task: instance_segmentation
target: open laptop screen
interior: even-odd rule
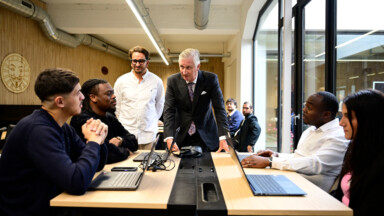
[[[231,138],[228,138],[227,141],[229,144],[229,150],[231,157],[235,163],[242,177],[242,179],[246,181],[254,195],[258,195],[281,196],[301,196],[307,194],[295,184],[283,175],[264,175],[250,174],[246,174],[242,166],[238,156],[233,146]]]

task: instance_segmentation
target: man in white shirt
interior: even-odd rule
[[[336,116],[338,109],[338,102],[335,96],[328,92],[319,92],[309,96],[303,109],[303,118],[304,124],[313,125],[304,131],[299,141],[297,148],[293,154],[287,154],[274,152],[270,150],[262,150],[257,153],[246,158],[242,162],[243,167],[262,168],[269,166],[272,168],[283,170],[291,170],[303,174],[303,176],[324,190],[328,192],[340,172],[343,160],[348,143],[344,136],[343,128],[339,126]]]
[[[116,110],[116,116],[126,129],[136,136],[139,144],[139,149],[150,149],[152,141],[154,140],[158,131],[158,121],[162,114],[164,105],[164,89],[162,81],[158,76],[150,72],[147,68],[149,64],[149,53],[144,47],[136,46],[130,50],[130,54],[132,71],[119,77],[115,83],[114,88],[117,101]]]

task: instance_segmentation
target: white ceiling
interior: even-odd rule
[[[242,16],[247,16],[242,14],[243,3],[248,5],[254,0],[211,0],[211,4],[207,28],[203,30],[196,29],[194,25],[194,0],[143,0],[153,22],[166,48],[172,53],[178,53],[186,48],[191,47],[199,49],[201,53],[226,53],[229,41],[239,33],[241,25]],[[103,40],[108,43],[126,51],[134,46],[139,45],[146,47],[152,53],[156,53],[156,49],[152,44],[137,20],[124,0],[43,0],[47,6],[47,11],[56,27],[71,34],[89,34]]]

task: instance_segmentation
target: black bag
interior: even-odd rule
[[[202,156],[202,148],[199,146],[185,146],[180,149],[180,157],[188,157],[197,158]]]

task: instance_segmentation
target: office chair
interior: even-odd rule
[[[7,127],[4,127],[0,128],[0,149],[2,149],[5,143],[5,141],[7,133]]]
[[[1,138],[0,145],[0,149],[2,149],[7,140],[11,133],[13,129],[16,125],[12,124],[11,124],[6,127],[4,127],[0,128],[0,135],[1,133],[0,138]]]

